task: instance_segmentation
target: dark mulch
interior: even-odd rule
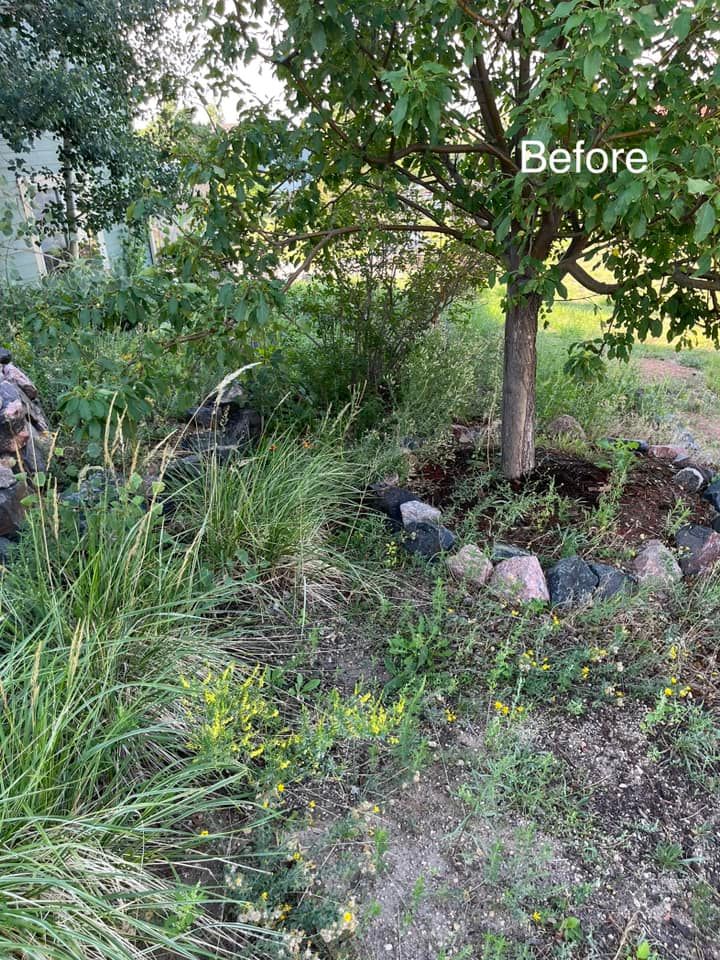
[[[524,518],[507,538],[519,546],[530,548],[539,553],[551,554],[557,543],[558,525],[586,521],[590,512],[599,505],[602,495],[611,489],[611,467],[603,465],[601,453],[596,462],[570,452],[542,448],[538,452],[536,469],[526,480],[512,487],[518,493],[527,490],[542,492],[552,487],[570,502],[564,518],[551,515],[540,529],[532,516]],[[614,530],[618,537],[631,545],[653,538],[669,541],[666,527],[668,515],[685,511],[684,522],[709,525],[715,515],[713,508],[698,495],[685,493],[672,481],[677,469],[670,463],[639,456],[630,472],[620,499]],[[487,467],[473,458],[472,451],[461,449],[450,452],[444,461],[422,465],[408,484],[458,522],[485,500],[508,491],[508,484],[495,474],[473,494],[470,481],[474,474],[480,480]],[[496,509],[490,507],[475,520],[479,536],[492,538]]]

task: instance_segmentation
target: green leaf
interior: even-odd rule
[[[322,22],[318,21],[312,27],[311,41],[314,51],[320,56],[324,53],[327,43],[325,30]]]
[[[710,201],[706,201],[699,210],[697,214],[694,235],[695,242],[699,243],[705,240],[713,230],[716,220],[716,215],[714,207]]]
[[[648,941],[643,941],[636,947],[636,954],[637,960],[649,960],[651,950],[650,945]]]
[[[595,79],[600,69],[602,62],[602,53],[599,47],[593,47],[584,58],[583,67],[583,75],[586,83],[591,84]]]
[[[580,0],[564,0],[564,2],[558,3],[549,20],[555,20],[564,18],[571,14]]]
[[[520,5],[520,14],[523,30],[526,36],[532,36],[535,31],[535,18],[532,12],[524,5]]]
[[[689,178],[687,184],[689,193],[693,195],[706,194],[712,190],[714,185],[709,181],[702,179],[697,179]]]
[[[692,13],[689,9],[685,9],[677,17],[673,25],[673,33],[679,41],[685,40],[689,33],[692,25]]]
[[[407,95],[403,95],[398,98],[390,116],[393,124],[393,128],[395,135],[399,134],[405,122],[409,104],[409,99]]]

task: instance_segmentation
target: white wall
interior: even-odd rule
[[[46,274],[44,261],[38,238],[32,243],[15,235],[18,229],[27,223],[34,223],[31,192],[26,192],[22,183],[8,167],[16,156],[6,142],[0,137],[0,216],[9,208],[12,218],[13,236],[0,236],[0,282],[31,282]],[[54,172],[59,172],[59,164],[56,141],[49,135],[44,135],[35,142],[25,157],[33,169],[47,168]]]

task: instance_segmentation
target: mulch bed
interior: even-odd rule
[[[598,506],[604,493],[610,490],[611,469],[578,455],[554,449],[539,449],[537,455],[537,468],[523,483],[511,485],[517,494],[525,490],[543,492],[554,486],[555,490],[570,502],[567,513],[563,518],[551,515],[540,530],[531,516],[524,518],[505,539],[538,553],[553,554],[559,525],[586,521],[589,513]],[[683,510],[683,522],[710,526],[715,514],[713,508],[697,494],[687,494],[672,481],[678,469],[668,462],[640,456],[632,467],[621,495],[613,528],[615,535],[630,545],[636,546],[644,540],[656,538],[668,542],[667,517],[673,511],[677,517]],[[467,497],[468,481],[474,472],[479,477],[484,469],[471,450],[456,449],[443,461],[421,465],[409,483],[411,488],[440,508],[457,523],[493,493],[508,492],[508,483],[499,478],[490,480],[476,496]],[[491,539],[494,534],[494,510],[490,508],[476,519],[477,534]]]

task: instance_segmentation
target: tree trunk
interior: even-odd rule
[[[536,346],[540,300],[535,294],[525,295],[519,293],[515,284],[508,288],[508,305],[506,310],[502,421],[502,470],[505,477],[511,480],[521,479],[533,469],[535,464],[535,432]]]

